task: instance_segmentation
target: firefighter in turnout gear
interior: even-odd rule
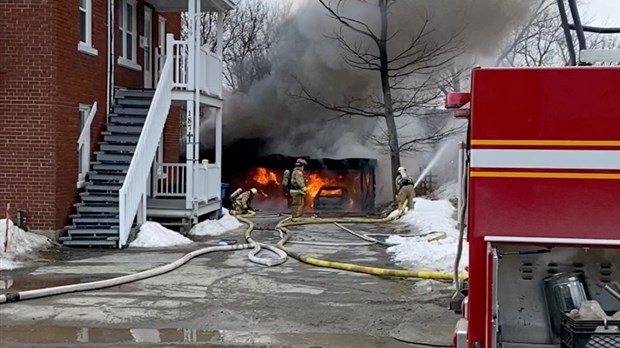
[[[291,203],[292,217],[291,221],[298,221],[302,214],[305,202],[305,196],[307,192],[306,179],[304,171],[304,166],[308,164],[303,158],[296,159],[295,167],[290,175],[289,192]]]
[[[416,203],[412,200],[416,197],[415,196],[414,182],[408,175],[404,167],[398,167],[398,174],[395,179],[395,183],[397,191],[396,199],[398,207],[402,207],[407,201],[408,210],[413,210]]]
[[[233,215],[241,215],[249,213],[247,212],[255,211],[251,206],[252,199],[253,199],[257,192],[257,188],[251,188],[251,189],[240,194],[233,198],[234,199],[232,205],[233,211]]]

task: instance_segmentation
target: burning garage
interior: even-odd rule
[[[306,171],[308,186],[308,193],[306,197],[306,210],[317,212],[347,212],[368,213],[375,210],[375,178],[376,160],[359,158],[337,159],[319,159],[307,158],[308,165]],[[263,210],[280,211],[288,209],[288,202],[282,184],[284,170],[291,169],[296,157],[274,154],[253,159],[229,166],[223,174],[223,180],[230,183],[231,191],[239,188],[248,189],[253,187],[259,191],[253,201],[253,207]]]

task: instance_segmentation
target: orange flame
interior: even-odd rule
[[[274,171],[269,171],[269,170],[265,168],[260,167],[255,170],[258,172],[254,175],[253,180],[262,185],[266,185],[270,182],[274,182],[274,183],[279,185],[280,183],[279,184],[277,176]]]
[[[329,197],[335,197],[342,196],[345,188],[350,196],[347,203],[350,209],[355,207],[355,197],[358,192],[359,182],[359,175],[341,174],[333,175],[328,172],[317,171],[305,174],[307,179],[306,185],[308,190],[306,198],[306,206],[314,209],[314,200],[319,191],[322,187],[335,186],[333,189],[323,190],[320,196]],[[282,174],[280,171],[270,169],[262,167],[258,167],[252,169],[247,175],[244,184],[250,187],[256,187],[260,196],[267,200],[271,200],[284,199],[280,178]],[[336,188],[341,186],[343,189]]]

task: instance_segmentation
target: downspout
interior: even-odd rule
[[[108,0],[108,42],[107,73],[106,112],[106,122],[110,121],[109,120],[109,116],[112,102],[113,93],[114,77],[114,46],[113,42],[114,38],[114,26],[115,21],[114,14],[114,0]]]

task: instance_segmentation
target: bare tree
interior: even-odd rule
[[[344,13],[345,1],[328,2],[324,0],[319,0],[329,16],[340,24],[340,30],[334,32],[331,38],[338,43],[343,52],[342,57],[349,67],[376,74],[380,85],[376,94],[343,96],[343,103],[333,103],[318,94],[313,92],[300,81],[301,92],[298,96],[335,113],[336,117],[352,117],[383,118],[385,122],[385,133],[372,139],[390,155],[392,174],[395,176],[400,165],[400,152],[413,150],[415,141],[411,140],[399,145],[397,118],[418,116],[420,111],[436,106],[438,100],[454,81],[458,74],[444,74],[451,66],[456,57],[460,54],[459,41],[456,37],[442,37],[432,29],[427,15],[416,25],[408,24],[394,28],[390,27],[390,11],[396,0],[376,0],[372,1],[356,0],[365,6],[374,7],[374,16],[378,17],[378,28],[373,28],[369,21],[362,18],[353,18]],[[451,134],[452,130],[444,129],[419,141],[419,144],[435,142]],[[408,35],[405,44],[396,45],[398,35]],[[412,27],[418,27],[409,33],[402,32]]]
[[[507,66],[540,66],[569,65],[570,58],[566,39],[562,29],[561,19],[556,0],[541,0],[532,12],[528,21],[514,31],[513,35],[509,39],[506,46],[496,60],[496,65]],[[589,49],[618,48],[618,41],[612,36],[607,36],[594,33],[586,33],[586,43]],[[572,46],[577,47],[577,36],[572,34],[574,42]]]
[[[240,0],[234,10],[226,13],[223,22],[223,41],[224,79],[228,88],[236,92],[246,93],[254,82],[268,76],[271,71],[270,53],[276,34],[278,25],[282,22],[291,7],[284,4],[272,5],[260,0]],[[217,42],[217,18],[215,13],[203,13],[201,19],[203,28],[201,38],[202,44],[208,46],[211,51],[215,51]]]

